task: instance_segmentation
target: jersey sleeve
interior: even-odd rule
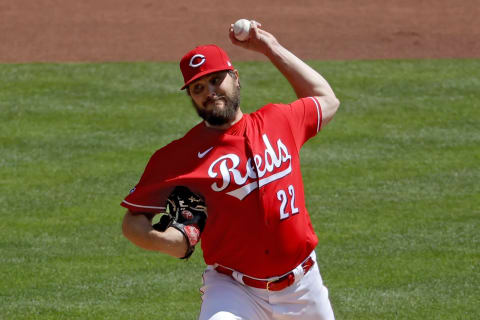
[[[282,107],[283,110],[286,114],[298,148],[299,148],[309,139],[314,136],[320,131],[322,123],[322,112],[320,103],[316,97],[308,97],[306,98],[302,98]]]
[[[161,168],[168,168],[168,158],[166,155],[165,149],[160,149],[152,155],[137,185],[135,186],[121,203],[121,205],[133,212],[139,212],[160,213],[166,211],[166,200],[168,196],[173,189],[173,186],[168,186],[168,171]]]

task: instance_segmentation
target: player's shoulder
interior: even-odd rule
[[[263,117],[267,116],[280,117],[290,117],[292,110],[296,108],[300,105],[305,106],[308,102],[305,97],[300,99],[296,100],[289,103],[270,103],[257,110],[256,112],[252,113],[253,117],[258,116]]]
[[[286,111],[299,105],[303,105],[303,106],[311,104],[313,104],[318,100],[314,98],[316,97],[303,97],[305,98],[300,98],[296,100],[292,101],[288,103],[270,103],[257,110],[257,112],[262,113],[274,112],[279,111]]]
[[[173,141],[171,143],[178,144],[191,142],[191,140],[198,140],[201,135],[205,132],[205,125],[203,121],[201,121],[193,127],[187,132],[186,132],[184,136]]]
[[[169,154],[173,151],[175,151],[175,154],[179,154],[183,150],[185,150],[184,146],[189,145],[193,143],[195,139],[198,139],[199,130],[201,129],[203,123],[199,123],[182,136],[178,138],[173,140],[162,147],[158,149],[153,153],[152,158],[156,158],[161,157],[164,155]]]
[[[250,114],[253,116],[258,115],[274,114],[278,114],[278,112],[281,112],[285,110],[288,105],[289,104],[275,103],[270,103],[265,105],[256,111]]]

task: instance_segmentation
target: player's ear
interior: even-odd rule
[[[235,75],[234,76],[233,78],[236,80],[238,88],[241,88],[240,80],[239,79],[239,73],[237,69],[235,69],[231,72]]]

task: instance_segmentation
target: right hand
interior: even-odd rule
[[[249,39],[245,41],[240,41],[235,38],[233,30],[233,25],[230,26],[229,33],[229,37],[232,43],[233,44],[240,47],[267,55],[268,53],[274,45],[278,45],[277,39],[270,33],[260,28],[262,25],[258,22],[252,20],[250,30]]]

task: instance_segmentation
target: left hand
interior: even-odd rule
[[[190,257],[194,250],[195,246],[199,241],[207,219],[207,210],[203,198],[185,187],[181,186],[177,186],[169,196],[167,205],[169,210],[168,214],[162,216],[160,222],[154,225],[153,228],[158,231],[164,231],[169,227],[173,227],[182,233],[186,240],[188,247],[186,252],[184,258]]]

